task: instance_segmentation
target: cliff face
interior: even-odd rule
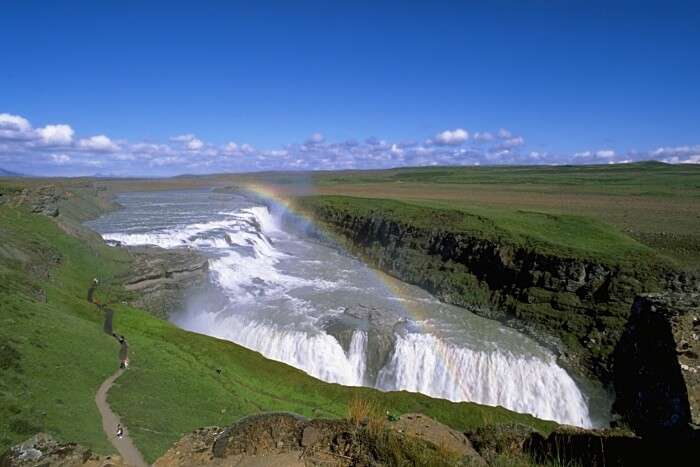
[[[124,286],[127,291],[133,292],[134,298],[130,303],[134,306],[144,309],[159,317],[167,319],[171,313],[177,310],[185,302],[187,297],[201,290],[206,286],[208,277],[208,259],[190,249],[178,249],[168,250],[151,246],[129,247],[128,250],[133,260],[130,273],[124,280]]]
[[[687,293],[668,292],[637,297],[632,308],[632,312],[615,354],[615,388],[617,397],[614,408],[628,425],[641,434],[654,435],[672,430],[685,430],[690,422],[700,424],[700,293]]]
[[[631,304],[637,294],[658,287],[659,278],[637,270],[584,259],[564,257],[541,253],[533,248],[478,237],[469,233],[452,231],[436,223],[433,227],[418,226],[387,218],[378,213],[363,215],[323,206],[311,209],[311,215],[336,234],[345,247],[372,265],[402,280],[422,287],[448,303],[466,307],[483,316],[498,319],[511,326],[529,333],[548,346],[557,348],[563,361],[585,373],[592,374],[609,383],[612,373],[612,354],[629,316]]]

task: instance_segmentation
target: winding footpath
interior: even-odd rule
[[[113,412],[107,401],[107,395],[114,382],[124,373],[125,369],[120,368],[103,382],[96,393],[95,402],[102,418],[102,424],[103,430],[111,443],[121,456],[125,464],[136,467],[148,467],[147,463],[138,449],[130,438],[128,428],[121,421],[119,416]],[[104,331],[108,334],[112,335],[112,325],[113,311],[112,309],[98,305],[98,309],[104,312],[105,316]],[[88,291],[87,300],[91,303],[96,304],[93,298],[95,289],[97,284],[93,283]],[[122,424],[123,434],[122,438],[117,438],[116,432],[118,424]]]

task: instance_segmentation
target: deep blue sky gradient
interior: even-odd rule
[[[460,127],[475,132],[505,128],[525,137],[529,150],[568,153],[604,147],[624,151],[700,143],[700,2],[592,1],[393,2],[237,2],[215,1],[185,2],[106,1],[52,2],[1,0],[0,5],[0,111],[23,116],[36,126],[66,122],[80,135],[107,134],[113,139],[164,140],[181,133],[194,133],[207,142],[221,144],[233,139],[265,149],[302,141],[314,132],[322,132],[328,140],[364,139],[373,136],[393,141],[424,140],[443,130]]]

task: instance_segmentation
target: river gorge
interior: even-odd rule
[[[171,313],[170,320],[182,328],[231,341],[298,368],[322,380],[347,385],[374,387],[383,390],[406,390],[455,401],[469,401],[502,407],[571,425],[594,428],[608,424],[611,397],[598,386],[560,367],[554,354],[530,338],[498,322],[480,317],[465,309],[442,302],[420,288],[401,282],[368,266],[329,239],[322,240],[316,226],[277,203],[246,192],[216,192],[205,189],[144,193],[125,193],[116,199],[124,207],[87,223],[114,245],[156,245],[165,249],[190,248],[208,257],[210,286],[204,292],[193,294],[182,309]]]

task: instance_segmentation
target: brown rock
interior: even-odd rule
[[[9,449],[0,458],[0,467],[44,467],[49,466],[76,467],[102,467],[107,466],[124,467],[125,465],[119,456],[103,456],[96,454],[86,447],[73,443],[60,443],[45,433],[38,433],[28,440]]]

